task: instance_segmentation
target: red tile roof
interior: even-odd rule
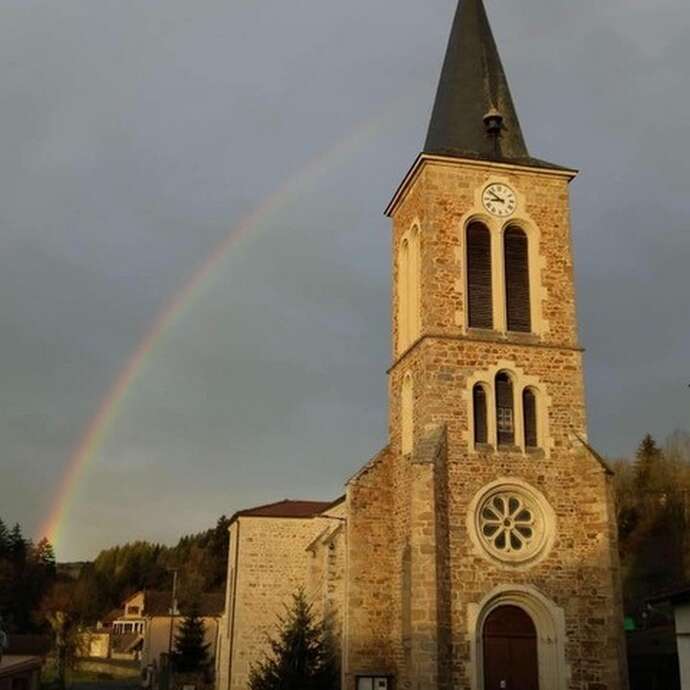
[[[327,502],[319,501],[293,500],[287,499],[277,502],[239,511],[234,514],[231,520],[233,522],[240,517],[262,517],[285,518],[309,518],[319,514],[340,502],[342,498]]]

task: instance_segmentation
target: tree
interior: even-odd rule
[[[207,550],[209,555],[210,562],[208,586],[210,589],[222,588],[225,582],[228,558],[229,538],[229,530],[230,520],[223,514],[217,521],[216,528],[212,531]]]
[[[0,559],[6,558],[9,555],[10,551],[11,544],[9,531],[6,526],[4,522],[0,518]]]
[[[28,548],[28,544],[24,538],[19,524],[16,522],[9,535],[9,546],[10,556],[16,565],[22,565],[25,561]]]
[[[113,547],[101,551],[89,568],[83,568],[78,578],[84,592],[97,591],[98,597],[91,599],[84,608],[87,622],[94,622],[121,603],[128,595],[139,590],[161,590],[170,588],[170,569],[177,569],[179,574],[178,587],[179,600],[183,606],[201,592],[224,591],[228,554],[228,519],[222,515],[213,528],[200,533],[181,537],[177,545],[172,547],[140,541]]]
[[[277,638],[268,638],[271,652],[250,671],[250,690],[334,690],[339,687],[339,673],[335,648],[326,625],[315,621],[311,607],[307,602],[304,592],[301,588],[293,597],[292,605],[284,618],[280,618]]]
[[[620,551],[626,612],[635,615],[642,609],[648,597],[661,591],[682,586],[690,577],[690,540],[688,536],[688,525],[690,521],[690,437],[687,433],[677,432],[667,440],[662,451],[650,435],[646,435],[639,446],[633,463],[622,461],[617,464],[615,480]]]
[[[56,562],[55,553],[53,547],[48,540],[44,537],[37,544],[34,551],[34,557],[37,564],[44,569],[47,574],[53,576],[56,574]]]
[[[205,642],[205,626],[201,617],[198,602],[193,602],[189,609],[188,615],[184,618],[179,631],[175,638],[175,648],[173,658],[176,671],[184,673],[202,672],[207,670],[209,660],[208,653],[210,645]]]
[[[52,629],[54,638],[54,647],[57,681],[59,688],[64,689],[67,669],[72,667],[76,656],[78,644],[78,625],[79,619],[74,594],[74,583],[59,582],[54,585],[50,591],[44,598],[41,605],[41,613]]]
[[[662,451],[658,447],[653,437],[648,433],[643,439],[636,453],[635,470],[636,487],[639,492],[649,492],[654,490],[653,481],[657,472],[659,463],[662,457]]]

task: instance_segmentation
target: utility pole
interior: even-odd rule
[[[169,643],[168,654],[169,659],[171,659],[172,653],[174,619],[177,612],[176,590],[178,569],[172,569],[173,577],[170,613]]]

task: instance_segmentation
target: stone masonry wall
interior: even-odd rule
[[[541,305],[544,322],[549,325],[543,338],[512,334],[511,339],[522,338],[524,342],[542,342],[552,345],[576,346],[578,342],[569,214],[569,191],[567,178],[531,172],[462,164],[433,162],[424,166],[393,217],[393,278],[396,285],[398,277],[397,259],[401,236],[417,221],[421,229],[421,254],[422,334],[467,335],[463,317],[465,311],[464,276],[462,272],[464,223],[471,218],[485,219],[488,215],[477,205],[477,192],[491,180],[499,178],[509,184],[517,191],[520,201],[518,212],[510,222],[538,232],[541,258],[540,283],[545,295]],[[397,342],[397,291],[394,291],[392,342]],[[501,337],[483,331],[481,337]]]
[[[348,663],[349,670],[389,670],[397,675],[398,689],[449,688],[476,690],[472,650],[482,632],[471,628],[469,610],[497,589],[508,587],[534,588],[565,613],[565,663],[559,682],[570,690],[623,690],[627,687],[622,652],[622,615],[610,478],[600,463],[580,442],[587,430],[581,350],[578,346],[567,180],[554,175],[438,161],[425,166],[394,213],[393,276],[397,276],[397,249],[400,237],[415,221],[421,228],[422,338],[395,362],[390,373],[390,449],[383,459],[350,484],[348,601],[349,631],[354,638]],[[468,330],[464,323],[463,223],[477,212],[477,190],[496,177],[514,186],[520,201],[519,218],[539,244],[539,293],[542,328],[538,335]],[[552,548],[543,560],[527,566],[508,566],[481,553],[469,534],[468,509],[476,493],[491,482],[509,478],[523,480],[543,495],[555,513],[555,536]],[[537,380],[545,394],[540,403],[547,406],[548,433],[540,450],[525,452],[519,448],[471,450],[469,407],[472,376],[501,367],[517,372],[521,379]],[[414,388],[414,453],[410,456],[400,455],[400,388],[406,372],[412,373]],[[359,553],[371,543],[378,545],[386,529],[389,574],[376,581],[370,560]],[[445,457],[430,464],[418,453],[426,437],[437,429],[447,429]],[[392,523],[370,497],[386,496]],[[390,601],[388,632],[377,623]],[[397,307],[393,306],[393,341],[395,349]]]
[[[313,519],[239,517],[239,564],[235,599],[234,640],[232,646],[232,658],[229,662],[230,669],[229,690],[246,690],[251,666],[259,660],[267,649],[266,634],[274,631],[286,604],[290,604],[297,589],[307,585],[312,555],[305,549],[323,529],[323,525]]]
[[[313,519],[323,527],[317,538],[309,547],[311,556],[309,576],[306,588],[306,593],[316,619],[325,622],[330,626],[338,644],[342,645],[342,633],[345,591],[345,570],[346,548],[345,536],[346,510],[345,501],[321,516]]]
[[[381,674],[395,672],[396,667],[394,651],[391,646],[392,633],[398,626],[396,619],[396,602],[392,595],[399,592],[395,582],[399,579],[400,565],[398,550],[394,543],[395,519],[392,510],[392,458],[386,449],[377,456],[348,484],[347,499],[347,567],[346,574],[344,648],[345,690],[354,690],[356,673]]]

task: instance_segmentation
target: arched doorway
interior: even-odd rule
[[[484,666],[485,690],[539,690],[539,671],[536,627],[528,613],[518,606],[504,605],[493,610],[485,620],[483,632]]]

